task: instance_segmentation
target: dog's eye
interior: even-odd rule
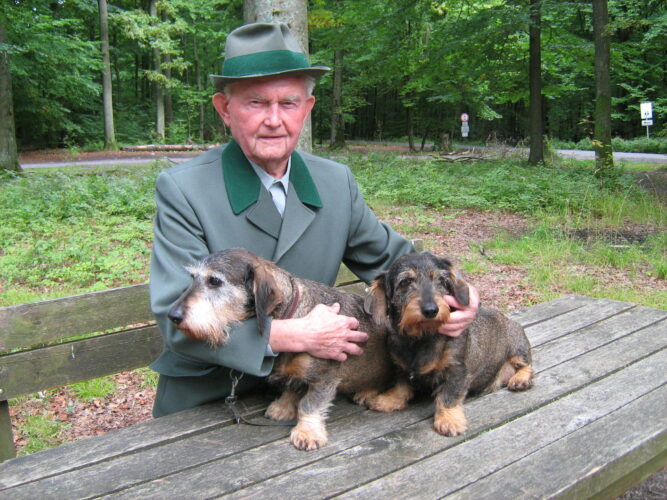
[[[405,277],[401,279],[398,284],[398,287],[408,287],[414,280],[413,278],[409,277]]]
[[[208,280],[208,284],[213,287],[219,287],[223,284],[222,280],[214,276],[210,276]]]

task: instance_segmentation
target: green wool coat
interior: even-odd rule
[[[245,386],[252,386],[253,377],[264,377],[270,373],[275,358],[265,355],[269,335],[259,336],[256,319],[248,320],[234,329],[227,344],[215,349],[203,342],[191,340],[173,326],[167,317],[168,311],[189,284],[191,278],[185,268],[211,253],[229,248],[244,248],[274,263],[299,277],[333,285],[340,263],[344,263],[364,281],[370,281],[378,270],[385,269],[398,257],[413,250],[411,243],[378,220],[366,204],[348,167],[335,162],[304,153],[292,153],[288,195],[283,219],[278,213],[268,192],[262,185],[237,143],[232,141],[227,146],[213,149],[191,160],[166,170],[158,176],[156,188],[157,213],[155,219],[150,281],[151,306],[164,339],[164,352],[150,367],[161,374],[154,414],[158,416],[223,397],[229,393],[229,368],[247,374]],[[263,331],[270,332],[270,323]]]

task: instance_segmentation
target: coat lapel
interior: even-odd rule
[[[284,214],[282,220],[268,191],[261,187],[261,183],[238,144],[232,140],[222,152],[222,165],[226,192],[234,214],[239,215],[247,208],[246,218],[254,225],[278,240],[273,259],[276,263],[296,242],[312,222],[315,216],[315,209],[323,206],[316,186],[305,163],[299,154],[294,152],[291,158],[290,183]]]
[[[279,237],[283,220],[277,210],[269,192],[265,188],[260,188],[259,196],[256,204],[248,210],[246,216],[249,221],[263,231],[275,238],[278,239]]]
[[[278,262],[282,257],[298,240],[305,231],[310,225],[315,217],[315,212],[300,201],[294,188],[290,181],[290,187],[286,202],[285,211],[283,217],[283,222],[275,252],[272,259],[274,262]]]

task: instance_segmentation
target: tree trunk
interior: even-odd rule
[[[201,62],[197,42],[196,32],[193,36],[193,49],[195,64],[195,72],[196,86],[198,91],[202,93],[203,87],[201,73]],[[199,102],[199,142],[204,144],[205,137],[204,133],[205,127],[205,106],[204,102]]]
[[[115,138],[112,87],[110,60],[108,28],[108,13],[106,0],[98,0],[100,23],[100,34],[103,63],[103,104],[104,126],[104,150],[116,150],[117,146]]]
[[[300,43],[306,55],[309,55],[307,12],[307,0],[244,0],[244,19],[245,23],[260,22],[264,23],[277,22],[282,22],[288,25],[291,31]],[[310,115],[303,127],[297,148],[307,152],[312,152],[312,128]]]
[[[165,131],[169,129],[172,123],[173,119],[173,97],[170,89],[166,88],[164,92],[165,120]],[[164,62],[166,65],[164,72],[167,81],[171,81],[171,55],[167,53],[164,56]],[[162,21],[167,21],[167,14],[163,12],[162,17]]]
[[[529,164],[536,165],[544,161],[544,142],[543,117],[541,88],[541,0],[530,0],[529,52],[529,76],[530,98],[530,143]]]
[[[9,55],[7,51],[0,49],[0,170],[5,170],[18,172],[22,171],[18,157],[15,132],[15,128],[13,106],[13,98]],[[7,34],[4,16],[0,13],[0,46],[7,44]]]
[[[409,147],[409,151],[413,152],[417,150],[416,149],[414,143],[414,129],[413,106],[406,106],[406,112],[407,132]]]
[[[331,129],[331,148],[340,148],[345,146],[344,129],[344,122],[342,104],[342,82],[343,60],[343,50],[337,49],[334,53],[333,84],[332,106]]]
[[[157,80],[153,82],[154,88],[154,95],[156,106],[156,137],[158,141],[165,141],[165,117],[164,94],[162,86]],[[154,68],[153,68],[156,73],[161,74],[161,55],[160,51],[156,46],[152,50]],[[150,0],[149,13],[153,18],[157,19],[157,0]]]
[[[605,177],[613,167],[613,152],[611,144],[611,93],[610,70],[610,52],[608,6],[607,0],[592,0],[595,55],[595,70],[596,92],[594,138],[594,142],[597,174]]]

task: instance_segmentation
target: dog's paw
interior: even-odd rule
[[[325,429],[296,424],[298,425],[292,429],[290,436],[291,443],[299,450],[310,451],[316,450],[323,446],[327,443],[327,434]]]
[[[445,436],[454,437],[464,433],[467,429],[467,420],[460,405],[451,408],[439,407],[436,412],[433,424],[433,429],[438,433]]]
[[[297,415],[297,409],[296,405],[292,404],[286,404],[280,400],[275,400],[268,406],[265,412],[265,417],[273,420],[280,421],[287,421],[296,419]]]
[[[370,408],[373,400],[378,396],[379,392],[376,390],[368,390],[366,391],[362,391],[357,393],[353,396],[353,400],[357,405],[365,406]]]
[[[529,365],[518,370],[509,380],[507,384],[507,388],[512,391],[522,391],[527,390],[531,388],[533,384],[533,370]]]
[[[391,395],[380,394],[369,402],[369,408],[375,411],[385,412],[389,412],[400,411],[406,409],[408,405],[406,400],[401,398],[397,398]]]

